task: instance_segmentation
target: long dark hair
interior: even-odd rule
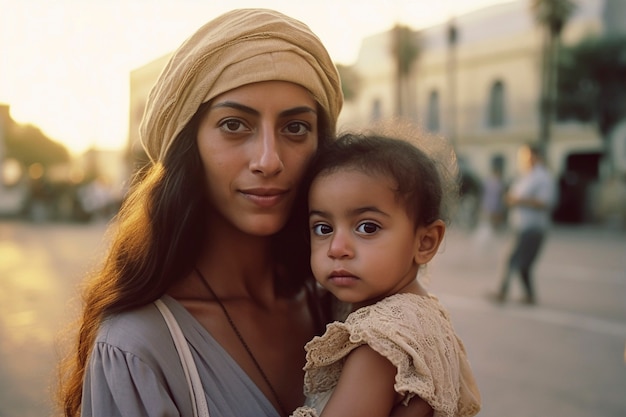
[[[72,352],[60,365],[59,397],[65,416],[79,416],[82,399],[82,384],[91,351],[101,323],[108,316],[145,305],[159,298],[178,280],[188,275],[195,266],[203,240],[206,236],[206,215],[209,203],[207,199],[204,172],[197,145],[196,137],[200,122],[210,104],[204,103],[174,141],[164,160],[150,165],[136,175],[129,192],[110,230],[111,236],[109,251],[101,267],[90,278],[83,292],[83,310],[78,325],[78,332]],[[289,295],[301,290],[306,282],[312,281],[308,257],[308,248],[300,227],[301,219],[306,213],[306,203],[301,193],[294,205],[293,214],[282,231],[275,236],[273,244],[275,259],[282,273],[277,275],[277,288],[282,295]],[[319,145],[331,138],[327,119],[319,117]]]

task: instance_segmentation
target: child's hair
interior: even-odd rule
[[[426,225],[440,219],[447,223],[451,221],[452,213],[458,194],[458,171],[455,152],[445,139],[428,135],[409,125],[395,124],[392,131],[388,126],[382,131],[368,131],[340,134],[338,138],[323,149],[314,161],[309,172],[309,184],[316,176],[328,174],[343,168],[353,168],[367,174],[382,175],[394,181],[396,185],[395,193],[404,205],[408,214],[413,220],[416,227]]]

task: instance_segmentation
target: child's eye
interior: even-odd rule
[[[327,224],[319,223],[312,226],[312,233],[318,236],[323,236],[332,233],[333,230],[331,226]]]
[[[380,226],[374,223],[370,222],[364,222],[360,224],[359,224],[356,229],[358,233],[371,234],[376,233],[380,228]]]

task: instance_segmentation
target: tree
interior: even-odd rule
[[[457,84],[456,80],[457,76],[457,47],[459,39],[459,31],[456,23],[453,18],[448,22],[447,31],[448,61],[447,66],[448,90],[448,129],[449,140],[450,140],[453,146],[456,146],[457,136],[457,97]]]
[[[539,133],[539,141],[545,151],[551,136],[551,125],[554,115],[554,111],[556,99],[557,65],[560,46],[560,37],[563,29],[574,10],[575,6],[572,0],[531,0],[530,7],[536,21],[544,29],[544,42],[542,50],[541,89],[541,95],[539,111],[540,128]]]
[[[558,86],[559,94],[559,99],[557,103],[557,114],[559,119],[564,120],[571,119],[596,123],[599,132],[602,137],[606,138],[614,126],[626,117],[626,34],[587,37],[575,45],[564,48],[559,64],[561,75]]]
[[[69,151],[62,145],[49,139],[40,129],[32,125],[20,126],[16,125],[6,133],[5,139],[6,147],[6,157],[15,159],[26,167],[38,162],[45,168],[60,163],[68,162],[70,159]]]
[[[336,66],[340,75],[341,81],[341,86],[345,101],[349,101],[357,97],[360,86],[360,80],[356,71],[352,68],[354,67],[337,64]]]
[[[399,116],[407,116],[408,106],[411,100],[410,79],[412,72],[413,66],[418,57],[420,52],[419,39],[416,33],[408,27],[403,25],[396,25],[392,31],[393,40],[392,41],[392,53],[396,63],[396,114]]]

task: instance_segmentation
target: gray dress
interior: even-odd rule
[[[86,372],[83,389],[82,416],[121,417],[168,417],[192,415],[190,396],[180,361],[164,319],[153,303],[136,310],[119,314],[107,319],[100,328]],[[189,344],[203,384],[211,417],[279,417],[279,413],[254,383],[202,325],[179,303],[169,296],[163,296],[163,300],[175,316]]]

